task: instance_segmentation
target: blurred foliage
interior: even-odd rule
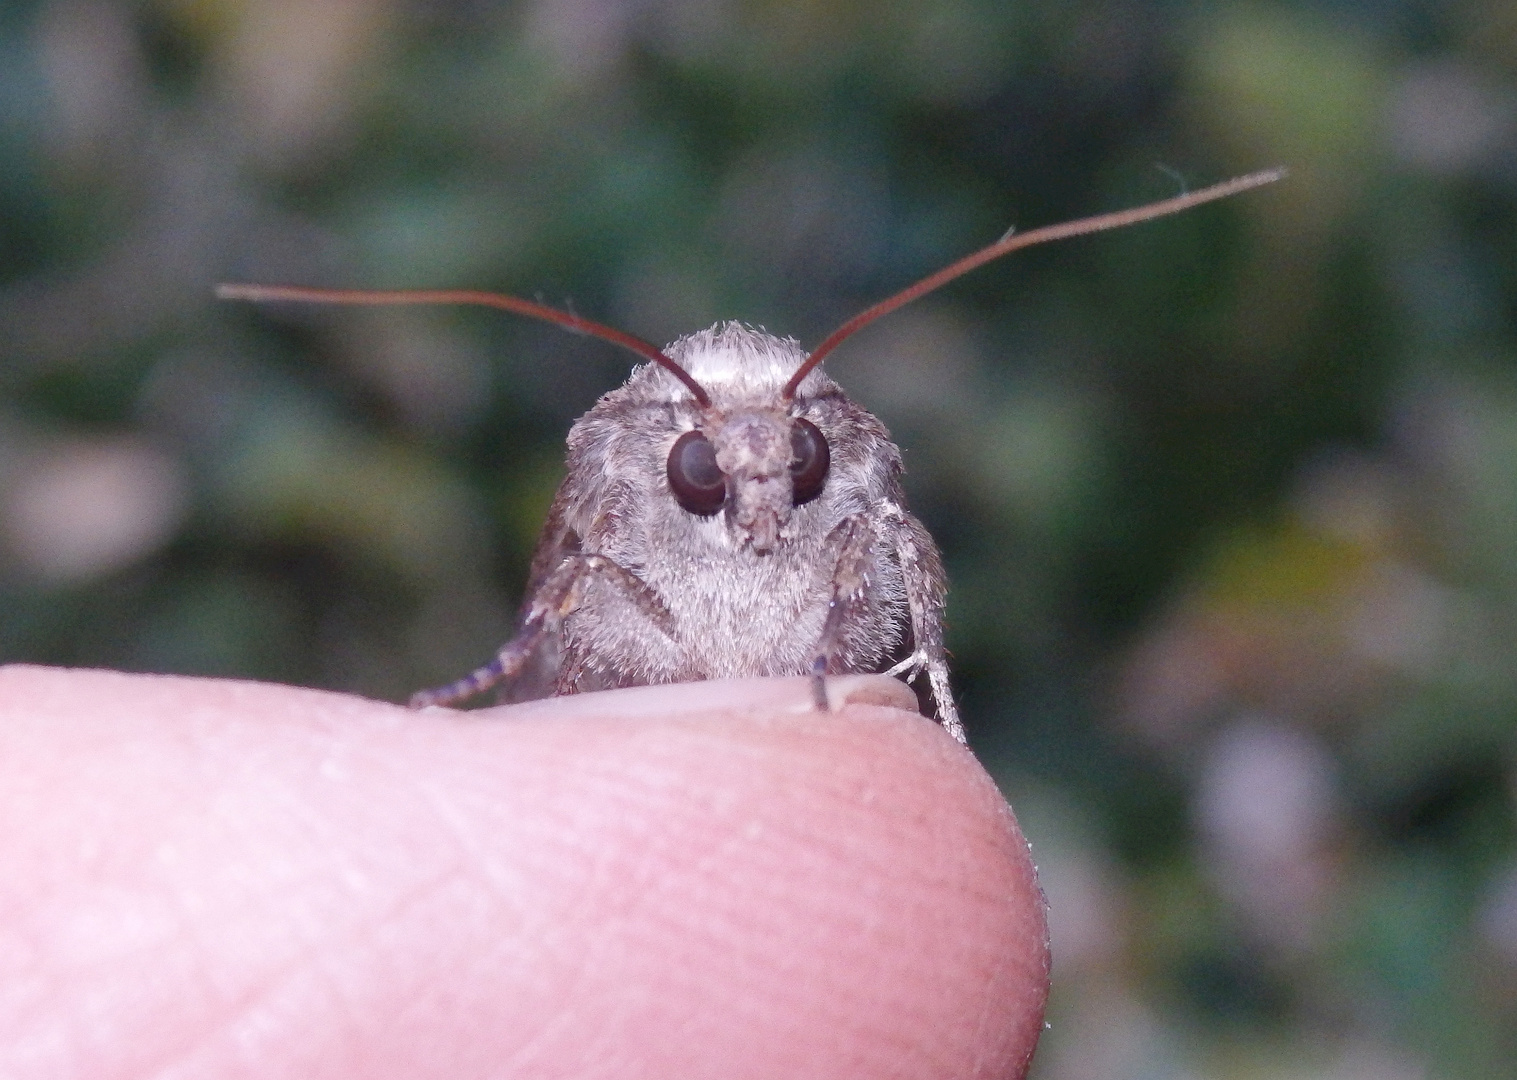
[[[1154,224],[1034,250],[982,270],[859,335],[828,366],[906,448],[912,503],[943,543],[953,579],[950,640],[973,742],[1024,816],[1053,903],[1056,993],[1038,1076],[1500,1077],[1517,1069],[1517,882],[1512,807],[1517,674],[1517,11],[1505,0],[1198,3],[795,2],[383,0],[17,0],[0,7],[0,659],[285,680],[393,698],[468,670],[506,636],[570,422],[627,371],[616,349],[496,314],[217,306],[209,290],[219,279],[380,287],[469,286],[543,297],[658,342],[733,317],[814,342],[848,315],[1003,232],[1137,203],[1278,162],[1294,170],[1286,183]]]

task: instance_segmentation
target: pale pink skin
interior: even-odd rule
[[[1025,841],[995,786],[971,755],[912,708],[902,684],[876,676],[830,679],[834,713],[814,710],[808,679],[706,683],[594,694],[472,714],[406,709],[338,694],[229,681],[12,667],[0,669],[0,1075],[10,1078],[234,1077],[312,1080],[331,1077],[820,1078],[1023,1076],[1041,1025],[1048,970],[1044,909]]]

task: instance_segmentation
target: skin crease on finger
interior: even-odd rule
[[[639,688],[469,714],[407,710],[343,695],[254,683],[12,667],[0,669],[0,1075],[8,1077],[738,1077],[1021,1077],[1039,1032],[1049,970],[1044,907],[1025,842],[995,786],[968,752],[910,707],[910,691],[878,675],[828,681],[834,712],[816,712],[806,678]]]

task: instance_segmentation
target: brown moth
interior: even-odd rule
[[[817,707],[826,709],[826,675],[881,672],[918,683],[939,723],[962,744],[966,736],[952,695],[943,640],[944,570],[934,539],[905,506],[899,451],[878,419],[852,401],[819,367],[823,358],[857,329],[995,258],[1034,244],[1146,221],[1272,182],[1285,174],[1275,168],[1153,204],[1004,237],[853,317],[808,354],[795,342],[730,321],[680,339],[663,350],[621,331],[533,302],[498,294],[464,291],[373,291],[251,285],[219,285],[221,298],[370,304],[475,303],[540,318],[625,346],[648,360],[571,427],[567,467],[534,556],[516,633],[490,662],[452,684],[413,695],[411,707],[453,704],[497,685],[511,701],[606,688],[732,677],[812,675]]]

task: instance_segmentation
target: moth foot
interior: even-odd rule
[[[935,657],[922,650],[917,650],[882,674],[901,678],[909,684],[925,672],[938,721],[957,742],[967,746],[967,738],[949,687],[947,667],[941,656]]]
[[[818,657],[814,663],[811,676],[813,704],[818,711],[828,712],[831,708],[827,692],[826,680],[827,674],[827,662],[825,657]]]
[[[929,667],[929,658],[924,651],[918,650],[906,658],[882,673],[887,676],[902,677],[909,682]]]

